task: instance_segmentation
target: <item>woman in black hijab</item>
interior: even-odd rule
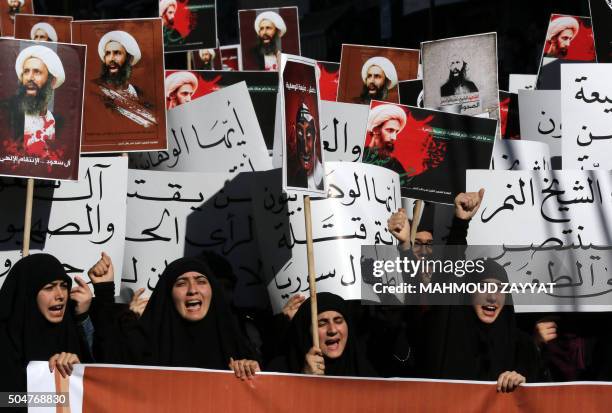
[[[291,322],[289,342],[289,353],[287,357],[287,372],[338,376],[354,376],[373,377],[377,376],[357,342],[357,331],[346,301],[333,293],[317,293],[319,349],[312,347],[310,297],[303,302]]]
[[[424,327],[425,331],[420,360],[422,364],[422,371],[426,377],[445,379],[496,381],[498,391],[506,392],[513,391],[519,384],[538,380],[541,367],[537,349],[530,336],[517,328],[511,296],[498,293],[481,294],[477,293],[465,297],[464,305],[433,308],[428,315]],[[500,287],[500,283],[508,283],[506,270],[494,260],[485,260],[483,273],[472,273],[467,281],[480,284],[495,283]]]
[[[72,282],[61,263],[53,256],[46,254],[35,254],[26,257],[17,262],[11,270],[0,290],[0,365],[2,369],[0,376],[0,391],[26,391],[26,366],[32,360],[49,361],[50,369],[56,368],[64,377],[71,374],[73,364],[78,363],[84,354],[81,350],[83,346],[75,319],[73,315],[74,305],[69,298]]]
[[[162,366],[216,369],[233,369],[238,377],[249,378],[260,369],[258,363],[252,360],[252,353],[240,333],[236,322],[221,288],[207,263],[201,258],[181,258],[169,264],[159,279],[140,319],[124,317],[105,317],[100,315],[101,307],[97,309],[97,317],[101,323],[96,323],[96,333],[104,335],[113,334],[112,340],[105,336],[100,341],[106,343],[113,342],[112,355],[115,362],[133,363]],[[112,264],[108,256],[104,256],[90,271],[97,297],[112,303],[112,282],[98,282],[112,279]],[[109,321],[120,324],[119,329],[109,329]]]

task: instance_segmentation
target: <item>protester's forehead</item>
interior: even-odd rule
[[[329,311],[325,311],[318,314],[318,320],[327,320],[334,319],[340,317],[344,317],[340,312],[333,310],[327,310]]]
[[[182,274],[178,277],[177,276],[177,281],[185,279],[188,279],[207,278],[207,276],[203,274],[196,271],[189,271]]]

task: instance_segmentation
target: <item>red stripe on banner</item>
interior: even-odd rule
[[[288,411],[293,413],[322,411],[345,412],[373,412],[408,411],[445,412],[451,411],[472,412],[550,412],[574,411],[583,412],[603,411],[612,404],[612,388],[608,385],[582,384],[523,387],[510,394],[497,393],[494,384],[460,383],[433,381],[369,380],[323,378],[304,376],[260,375],[252,381],[242,382],[231,374],[214,372],[126,368],[96,367],[89,366],[85,368],[83,406],[83,412],[199,412],[203,411],[220,412],[263,413]]]

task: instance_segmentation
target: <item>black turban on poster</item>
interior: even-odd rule
[[[77,354],[80,358],[80,344],[77,325],[73,317],[73,307],[68,296],[63,320],[57,324],[49,322],[40,311],[37,304],[37,294],[47,284],[60,280],[68,283],[68,293],[71,287],[71,280],[61,263],[54,257],[48,254],[35,254],[26,257],[17,262],[8,274],[0,291],[0,363],[2,367],[0,375],[0,391],[26,391],[26,366],[32,360],[48,361],[54,354],[65,352]]]

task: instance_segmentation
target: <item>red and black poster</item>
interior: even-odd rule
[[[298,192],[307,195],[314,195],[325,196],[326,187],[320,125],[320,116],[317,67],[316,61],[302,57],[283,54],[280,79],[283,117],[282,127],[283,141],[283,189],[289,192]]]
[[[340,64],[335,62],[317,61],[317,63],[319,70],[319,77],[320,99],[328,101],[336,101],[339,77]]]
[[[216,0],[159,0],[159,15],[162,20],[165,52],[179,52],[209,48],[215,48],[217,44],[216,5]]]
[[[509,139],[516,140],[521,139],[520,132],[519,103],[518,94],[499,90],[500,102],[500,111],[501,133],[502,139]]]
[[[370,106],[370,112],[368,118],[363,162],[384,167],[398,173],[403,197],[447,204],[452,204],[456,195],[465,190],[465,170],[470,169],[489,169],[497,126],[497,120],[456,114],[377,101],[373,101]]]
[[[78,180],[83,103],[85,66],[85,46],[79,45],[6,39],[0,39],[0,53],[4,58],[0,60],[0,83],[5,86],[0,89],[0,175],[68,180]]]

